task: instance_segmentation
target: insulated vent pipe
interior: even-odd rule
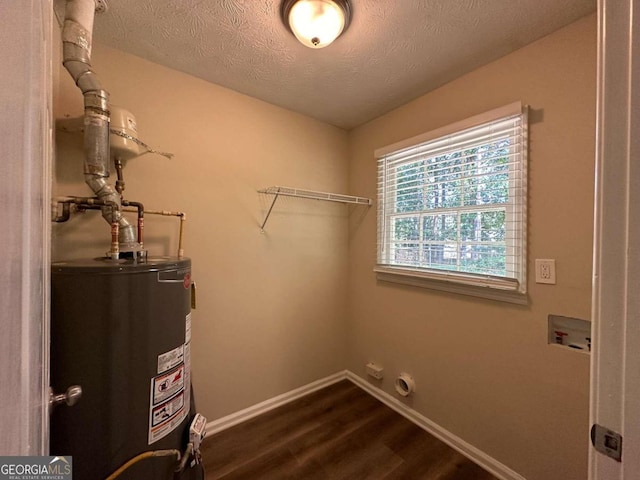
[[[93,25],[96,6],[95,0],[66,0],[65,19],[62,33],[63,47],[63,64],[70,74],[84,95],[84,171],[85,181],[97,197],[107,205],[115,205],[102,207],[102,215],[111,226],[116,222],[119,226],[118,238],[121,251],[137,251],[142,247],[136,242],[135,228],[121,213],[121,197],[108,182],[110,154],[109,147],[109,134],[110,114],[108,104],[109,93],[101,88],[100,82],[91,65],[91,48]]]

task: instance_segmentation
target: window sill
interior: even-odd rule
[[[434,274],[424,275],[414,270],[398,268],[378,266],[374,270],[377,280],[380,281],[412,286],[453,293],[509,303],[521,305],[528,305],[528,298],[526,293],[522,293],[514,289],[510,289],[489,285],[481,285],[466,283],[461,279],[448,277],[438,278],[433,278]]]

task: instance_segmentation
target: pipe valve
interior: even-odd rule
[[[68,388],[66,392],[62,394],[55,394],[52,388],[50,388],[49,405],[49,409],[50,413],[57,405],[64,403],[68,406],[72,406],[76,404],[80,399],[82,395],[82,390],[81,386],[77,385],[73,385]]]

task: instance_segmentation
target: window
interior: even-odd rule
[[[526,293],[526,228],[527,120],[526,109],[518,102],[377,151],[378,165],[378,263],[376,270],[387,281],[392,274],[475,287],[483,287],[520,294]]]

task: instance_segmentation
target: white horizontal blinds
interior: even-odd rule
[[[379,210],[378,265],[393,266],[480,275],[484,277],[504,277],[518,280],[521,276],[524,245],[522,235],[524,226],[526,161],[526,119],[519,108],[519,113],[515,113],[382,155],[378,160],[378,196]]]

